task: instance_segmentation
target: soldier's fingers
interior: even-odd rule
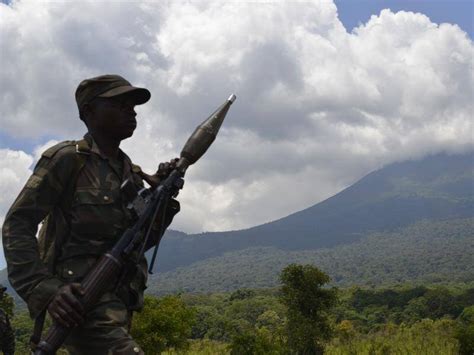
[[[64,321],[59,314],[56,311],[51,313],[50,314],[52,318],[52,319],[61,325],[67,328],[69,328],[70,327],[68,322]]]
[[[84,321],[84,319],[82,315],[74,311],[72,311],[68,313],[69,320],[76,326],[83,323]]]
[[[83,322],[83,318],[81,312],[80,312],[73,306],[68,302],[67,301],[63,301],[58,304],[57,310],[58,312],[61,316],[63,320],[65,320],[71,324],[75,325],[79,324]]]
[[[63,293],[62,296],[63,304],[65,304],[71,308],[76,312],[78,313],[82,313],[83,311],[83,305],[73,293]]]
[[[78,296],[84,296],[84,290],[81,284],[77,283],[73,283],[71,284],[70,285],[71,289],[74,294]]]
[[[170,167],[171,169],[175,169],[176,167],[176,165],[179,159],[175,159],[177,158],[173,159],[170,161]]]
[[[75,313],[66,307],[57,306],[56,309],[57,318],[56,319],[67,327],[74,327],[78,325],[79,324],[73,315]]]
[[[67,312],[61,307],[57,304],[55,304],[50,313],[50,314],[54,320],[63,326],[68,328],[74,326],[74,321],[70,319],[70,318]]]

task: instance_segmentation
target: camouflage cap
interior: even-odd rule
[[[137,105],[143,104],[149,100],[151,96],[150,92],[146,89],[132,86],[126,79],[118,75],[111,75],[109,74],[83,80],[79,85],[75,94],[76,101],[79,109],[85,104],[97,97],[109,98],[125,94],[130,95],[134,98]]]

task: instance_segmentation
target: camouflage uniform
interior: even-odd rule
[[[126,178],[131,179],[138,189],[144,186],[137,166],[133,165],[127,155],[120,151],[118,160],[110,159],[103,155],[90,135],[85,135],[88,149],[79,151],[74,141],[63,142],[46,151],[36,166],[34,172],[7,214],[3,228],[3,241],[10,283],[27,303],[32,318],[38,316],[47,306],[59,288],[66,283],[80,282],[90,268],[102,254],[109,250],[133,220],[119,188]],[[142,258],[140,266],[130,270],[124,282],[118,287],[112,283],[109,290],[92,309],[88,310],[85,323],[74,330],[65,345],[72,354],[125,354],[142,352],[128,333],[132,311],[141,309],[143,305],[143,292],[146,287],[147,271],[146,259]],[[50,223],[68,226],[66,234],[57,229],[51,233],[64,234],[59,251],[56,251],[54,264],[47,266],[48,256],[39,254],[36,233],[38,224],[49,214]],[[78,154],[86,154],[85,163],[77,175],[72,196],[65,196],[77,165]],[[173,215],[179,210],[179,203],[171,204],[166,224],[170,223]]]

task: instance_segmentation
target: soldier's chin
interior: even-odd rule
[[[121,137],[120,139],[123,140],[131,137],[133,134],[135,130],[136,126],[129,126],[131,127],[127,127],[127,129],[122,132]]]

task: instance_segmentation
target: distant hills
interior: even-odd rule
[[[241,288],[255,288],[274,287],[279,284],[278,275],[283,268],[290,263],[311,264],[316,265],[331,277],[333,285],[342,286],[388,286],[404,283],[420,284],[453,283],[467,283],[474,287],[474,218],[434,221],[425,220],[392,232],[375,232],[353,243],[348,243],[326,248],[302,250],[285,250],[274,247],[254,247],[229,252],[169,271],[150,276],[148,293],[159,294],[182,292],[216,292],[229,291]]]
[[[244,287],[270,287],[276,285],[279,271],[287,264],[293,262],[314,264],[328,272],[336,285],[378,285],[405,282],[426,283],[449,282],[474,282],[474,152],[457,155],[439,154],[416,160],[392,164],[369,174],[351,186],[327,200],[278,220],[243,230],[189,235],[169,229],[164,237],[158,253],[156,273],[150,276],[148,292],[159,294],[182,291],[199,292],[231,290]],[[0,272],[0,282],[6,282],[6,269]]]
[[[458,155],[441,154],[427,157],[423,159],[393,164],[371,173],[343,191],[324,201],[306,209],[275,221],[244,230],[190,235],[170,230],[163,240],[158,255],[157,271],[164,272],[229,253],[256,247],[269,247],[284,251],[312,250],[322,248],[328,248],[355,242],[378,231],[388,232],[408,226],[423,220],[437,220],[460,219],[474,216],[474,153],[469,153]]]

